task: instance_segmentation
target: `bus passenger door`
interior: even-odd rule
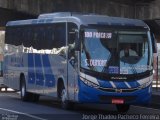
[[[77,75],[78,71],[77,73],[78,69],[78,60],[76,55],[75,46],[75,41],[77,36],[76,35],[76,31],[74,31],[78,28],[77,27],[76,25],[72,23],[68,23],[68,71],[67,69],[68,73],[68,94],[69,100],[73,100],[77,99],[75,97],[75,89],[78,84],[77,80],[78,74]]]

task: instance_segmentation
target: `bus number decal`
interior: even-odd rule
[[[112,37],[112,33],[100,32],[85,32],[85,38],[106,38],[111,39]]]
[[[85,61],[85,65],[88,66],[105,66],[107,62],[107,60],[95,59],[86,59]]]

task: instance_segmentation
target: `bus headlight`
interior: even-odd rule
[[[140,86],[140,88],[144,88],[148,87],[151,83],[152,82],[146,82],[148,83],[144,83],[144,84]]]
[[[99,88],[99,85],[88,80],[84,78],[80,77],[81,81],[82,81],[87,85],[91,87],[98,88]]]
[[[153,68],[153,74],[155,74],[155,70]]]

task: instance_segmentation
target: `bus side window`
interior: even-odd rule
[[[56,54],[58,54],[66,58],[66,53],[67,49],[66,44],[66,23],[54,23],[53,28],[54,26],[54,48],[56,48],[57,49]]]
[[[54,24],[55,26],[54,25],[55,28],[55,32],[54,30],[55,37],[56,47],[60,47],[59,48],[66,46],[66,24],[64,23],[58,23]]]
[[[33,48],[37,50],[38,44],[38,30],[40,30],[36,27],[33,29],[33,33],[31,35],[32,38],[32,42]]]
[[[77,36],[76,37],[77,33],[76,35],[76,30],[78,29],[77,25],[73,23],[68,23],[68,59],[71,60],[71,63],[74,67],[75,61],[75,43],[76,45],[75,41]]]
[[[55,44],[54,41],[54,29],[52,25],[47,25],[49,26],[46,26],[45,32],[45,36],[46,48],[50,50],[52,50],[54,47],[55,49],[54,44]]]
[[[21,39],[22,29],[20,28],[19,28],[15,29],[14,33],[15,31],[14,37],[15,41],[14,45],[18,46],[22,44]]]
[[[36,28],[38,29],[37,32],[37,36],[36,47],[38,50],[45,49],[46,49],[46,44],[48,44],[44,41],[45,31],[44,27],[38,27],[40,28]]]
[[[68,23],[68,44],[71,44],[75,43],[76,35],[76,31],[78,28],[76,24],[72,23]]]
[[[28,36],[30,36],[29,33],[29,28],[25,27],[23,27],[23,32],[22,39],[22,43],[24,47],[30,47],[31,45],[30,46],[31,42],[32,41],[30,41]]]

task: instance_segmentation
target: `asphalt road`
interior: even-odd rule
[[[159,120],[160,118],[160,109],[159,107],[153,108],[150,106],[149,107],[145,106],[131,106],[130,110],[125,114],[121,114],[116,111],[116,107],[113,105],[102,105],[94,104],[86,105],[88,104],[82,105],[76,105],[74,110],[65,110],[61,109],[60,104],[57,102],[52,100],[52,98],[46,97],[41,97],[39,102],[38,103],[26,102],[22,102],[20,99],[19,94],[15,93],[0,93],[0,120],[96,120],[94,119],[100,120],[117,119],[124,120],[128,120],[132,119],[137,120],[135,119],[148,120],[146,119]]]

